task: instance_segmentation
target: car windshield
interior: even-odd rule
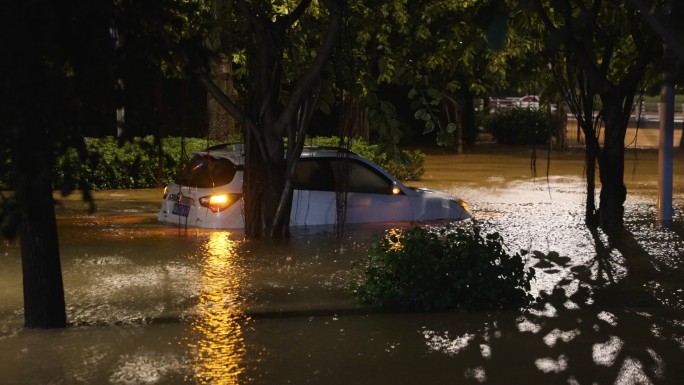
[[[223,158],[215,158],[205,155],[195,155],[176,179],[174,183],[184,186],[202,188],[209,188],[227,184],[232,181],[238,168],[237,166],[227,159]]]

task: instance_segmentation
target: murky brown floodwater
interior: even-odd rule
[[[485,228],[501,233],[512,251],[534,250],[526,262],[538,270],[534,290],[542,299],[538,308],[526,313],[436,313],[388,314],[358,307],[346,291],[346,284],[357,276],[350,264],[366,255],[369,243],[382,235],[387,225],[348,227],[343,241],[337,241],[333,229],[303,229],[295,232],[291,241],[270,243],[244,241],[241,233],[162,227],[155,222],[160,190],[97,192],[99,211],[91,217],[75,196],[64,200],[58,211],[62,261],[69,321],[74,325],[64,330],[23,330],[21,271],[17,244],[2,241],[0,251],[0,384],[450,384],[473,383],[504,384],[681,384],[684,379],[684,239],[683,219],[684,193],[682,153],[675,164],[675,221],[669,228],[655,222],[656,152],[629,152],[627,183],[630,194],[626,205],[628,232],[616,240],[583,227],[584,188],[582,155],[578,153],[554,153],[546,178],[546,152],[539,152],[536,178],[531,174],[529,151],[481,146],[476,153],[457,156],[437,152],[429,156],[424,180],[413,184],[445,190],[466,200]]]

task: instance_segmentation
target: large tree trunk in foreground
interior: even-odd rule
[[[603,106],[603,118],[606,126],[603,150],[599,157],[601,188],[599,210],[601,227],[610,230],[619,230],[623,228],[624,222],[624,203],[628,194],[624,182],[624,141],[633,98],[627,95],[615,91],[605,93],[602,98]]]
[[[24,143],[28,144],[15,150],[13,161],[16,172],[16,195],[18,207],[22,214],[19,234],[21,246],[24,300],[24,312],[25,328],[60,328],[66,326],[66,312],[54,205],[51,182],[52,167],[49,160],[52,154],[47,140],[40,140],[47,134],[41,133],[36,136],[18,134],[15,143]]]
[[[289,209],[286,216],[279,218],[275,215],[280,198],[285,186],[286,162],[282,140],[278,138],[270,143],[272,153],[276,155],[271,159],[268,154],[263,154],[255,140],[251,139],[251,134],[247,134],[246,164],[250,165],[245,171],[244,189],[246,193],[244,198],[245,202],[245,217],[250,219],[245,221],[245,233],[252,237],[259,238],[287,238],[289,234]]]
[[[314,59],[298,78],[291,90],[285,94],[283,82],[283,61],[287,59],[284,54],[290,26],[296,23],[310,5],[311,0],[302,0],[292,12],[272,20],[254,11],[243,1],[238,4],[253,29],[255,40],[254,60],[249,101],[246,108],[251,124],[247,124],[248,132],[245,165],[245,235],[254,238],[280,238],[289,236],[289,219],[292,202],[292,177],[294,166],[298,160],[307,131],[311,114],[315,106],[316,85],[324,69],[331,59],[343,26],[343,2],[338,0],[322,0],[329,12],[328,28]],[[289,143],[286,151],[284,140],[285,136]]]

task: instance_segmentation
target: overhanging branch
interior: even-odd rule
[[[323,0],[330,14],[330,24],[324,41],[319,51],[312,64],[304,75],[298,81],[292,94],[275,125],[278,133],[282,134],[287,125],[297,112],[313,85],[332,55],[339,38],[342,28],[342,22],[343,18],[342,9],[339,3],[341,0]]]
[[[200,70],[196,70],[195,75],[197,79],[203,86],[221,106],[226,111],[249,131],[252,132],[257,139],[259,148],[263,150],[264,146],[257,129],[256,125],[249,116],[248,116],[234,103],[228,97],[209,77],[207,74]]]

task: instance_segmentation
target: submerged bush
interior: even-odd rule
[[[546,112],[540,109],[516,108],[511,108],[480,116],[480,122],[484,129],[492,134],[497,143],[502,144],[528,145],[535,144],[543,144],[548,142],[551,129],[551,122]]]
[[[429,311],[452,310],[486,310],[524,308],[530,304],[532,297],[529,293],[531,281],[534,277],[534,269],[525,270],[521,254],[508,254],[502,238],[498,233],[484,234],[476,221],[467,226],[457,228],[450,225],[445,227],[428,229],[416,226],[403,230],[392,230],[383,238],[372,245],[370,256],[358,262],[364,270],[365,278],[362,282],[353,283],[352,288],[356,297],[361,303],[393,310]]]

